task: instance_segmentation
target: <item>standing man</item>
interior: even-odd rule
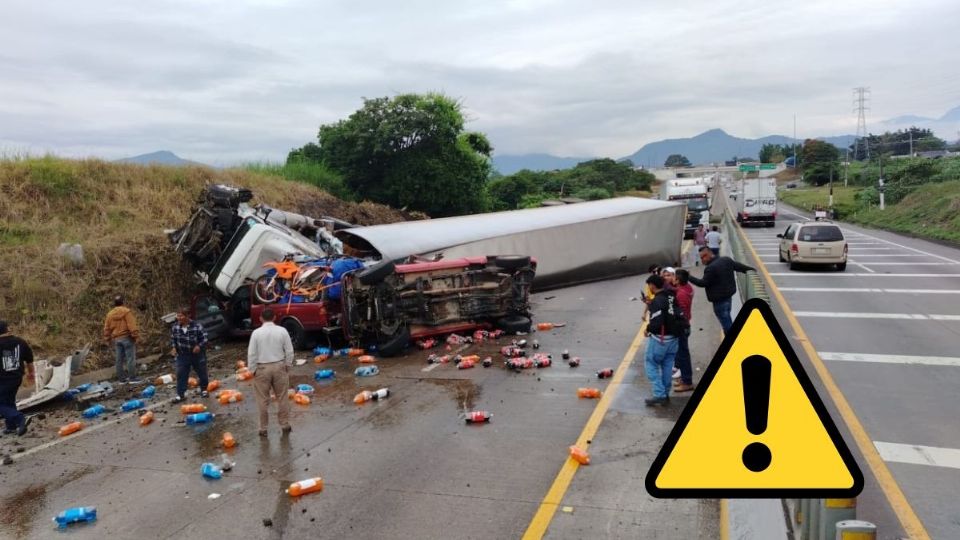
[[[689,275],[689,283],[705,288],[708,301],[713,304],[714,312],[725,334],[729,331],[732,324],[730,312],[732,303],[731,299],[736,290],[735,272],[741,272],[756,271],[752,267],[745,265],[725,256],[717,257],[711,248],[703,247],[699,253],[701,262],[706,266],[701,279]]]
[[[18,433],[19,437],[26,433],[31,418],[24,415],[17,410],[16,401],[16,394],[23,380],[24,372],[28,377],[28,386],[34,378],[33,357],[32,350],[24,340],[11,334],[5,321],[0,321],[0,414],[5,420],[4,434]]]
[[[679,378],[674,379],[674,391],[680,393],[694,390],[692,378],[692,360],[689,348],[690,323],[692,319],[692,302],[695,291],[689,283],[689,272],[684,269],[678,269],[675,275],[675,292],[677,299],[677,303],[687,324],[685,329],[678,337],[678,349],[675,363],[679,370]]]
[[[698,227],[694,234],[694,240],[695,250],[699,253],[700,248],[706,245],[706,230],[702,222]],[[694,263],[699,266],[699,259]]]
[[[113,345],[115,352],[115,367],[117,380],[123,382],[136,382],[136,346],[139,336],[138,324],[131,310],[124,306],[124,298],[119,295],[114,298],[114,306],[106,316],[103,329],[103,340],[109,345]]]
[[[177,312],[177,322],[171,328],[171,343],[176,359],[176,387],[177,395],[173,402],[179,402],[184,399],[191,369],[198,375],[202,398],[208,397],[207,387],[208,381],[206,350],[208,339],[207,333],[198,322],[191,320],[189,307],[180,307]]]
[[[719,233],[718,226],[714,225],[710,232],[706,233],[705,238],[706,246],[713,252],[714,256],[719,256],[720,245],[722,240],[721,239],[721,234]]]
[[[645,371],[652,387],[652,397],[644,400],[647,406],[664,405],[669,404],[669,394],[671,386],[671,373],[678,347],[677,336],[680,330],[674,295],[664,289],[664,280],[661,276],[653,275],[647,279],[647,283],[656,295],[649,306],[650,318],[644,333],[648,338],[644,356]]]
[[[248,348],[248,369],[254,373],[254,386],[259,414],[259,436],[267,437],[268,411],[271,389],[278,400],[278,421],[284,434],[289,434],[293,430],[289,423],[290,404],[286,394],[289,387],[289,367],[294,357],[294,351],[288,331],[273,323],[275,315],[271,308],[265,308],[261,314],[262,326],[252,333]]]

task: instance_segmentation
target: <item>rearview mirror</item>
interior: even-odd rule
[[[782,234],[777,234],[776,236],[777,238],[781,238],[782,240],[783,236]]]

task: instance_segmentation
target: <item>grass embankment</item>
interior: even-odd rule
[[[864,188],[834,188],[834,203],[842,220],[882,229],[934,239],[960,243],[960,181],[950,181],[919,186],[896,204],[888,204],[882,212],[876,205],[864,209],[856,199],[856,193]],[[806,210],[811,210],[815,204],[827,205],[829,193],[828,187],[807,189],[785,190],[781,191],[784,202]]]
[[[167,335],[158,318],[189,298],[195,290],[189,267],[173,252],[163,231],[183,225],[205,183],[225,183],[252,188],[256,202],[313,216],[328,215],[362,225],[405,220],[405,215],[378,204],[344,202],[309,184],[289,181],[283,177],[237,169],[220,171],[202,167],[173,167],[110,163],[99,160],[70,160],[48,157],[0,159],[0,291],[0,317],[10,322],[14,332],[26,338],[41,356],[61,356],[89,342],[99,343],[103,318],[115,294],[124,293],[143,327],[143,353],[158,351]],[[86,262],[77,268],[55,254],[60,243],[82,244]],[[113,360],[95,347],[97,364],[109,365]]]

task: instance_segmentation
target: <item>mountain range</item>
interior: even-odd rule
[[[130,163],[146,165],[155,164],[173,166],[188,166],[192,165],[201,166],[206,166],[205,164],[183,159],[170,151],[164,150],[150,153],[114,160],[119,163]]]

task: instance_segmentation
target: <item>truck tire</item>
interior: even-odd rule
[[[357,274],[357,277],[361,284],[366,285],[373,285],[381,282],[395,271],[395,265],[391,260],[386,260],[364,269]]]
[[[391,357],[400,354],[408,345],[411,338],[409,327],[403,326],[397,333],[392,336],[386,338],[378,344],[378,351],[381,356],[386,357]]]
[[[505,255],[495,257],[494,262],[495,266],[508,271],[526,267],[530,265],[531,260],[529,256],[517,255]]]
[[[532,322],[530,318],[520,315],[511,315],[497,320],[496,325],[499,329],[511,334],[522,333],[530,333]]]
[[[305,350],[307,343],[306,336],[306,332],[301,324],[295,318],[288,318],[281,321],[281,326],[286,329],[291,339],[292,344],[295,350]]]
[[[847,264],[845,261],[844,263],[840,263],[836,265],[836,269],[841,272],[845,271]]]

